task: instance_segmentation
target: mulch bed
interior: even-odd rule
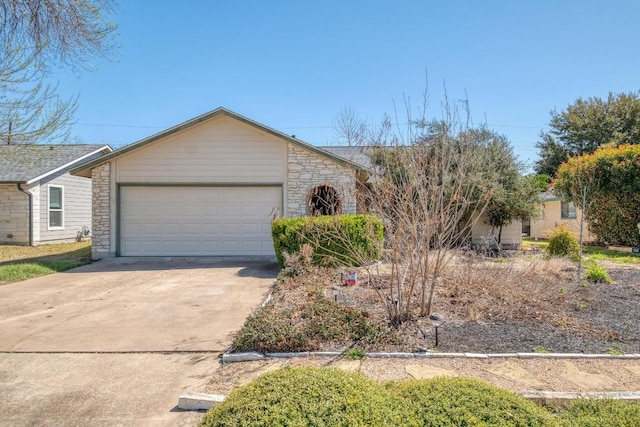
[[[514,352],[601,353],[609,352],[640,353],[640,266],[604,263],[615,284],[598,283],[576,284],[576,265],[567,260],[546,260],[541,257],[520,256],[503,260],[456,257],[448,267],[441,284],[437,289],[432,311],[444,314],[445,322],[439,329],[439,352],[509,353]],[[286,278],[277,291],[286,293],[286,301],[294,306],[301,306],[310,286],[323,286],[327,298],[335,298],[331,288],[339,286],[339,302],[344,305],[366,311],[371,319],[380,324],[389,325],[384,302],[386,294],[370,284],[364,271],[360,271],[359,284],[354,287],[340,286],[339,272],[329,269],[318,269],[307,274]],[[416,351],[434,349],[434,329],[427,319],[418,316],[419,310],[416,304],[413,318],[394,328],[397,339],[384,341],[372,345],[349,342],[333,342],[317,343],[318,350],[340,350],[351,347],[363,347],[368,351]]]

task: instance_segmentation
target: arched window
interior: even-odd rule
[[[311,192],[308,202],[310,215],[314,216],[323,215],[334,215],[340,213],[340,200],[336,191],[333,187],[326,185],[316,186]]]

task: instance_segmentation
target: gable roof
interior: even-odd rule
[[[91,169],[110,160],[154,142],[203,122],[222,115],[229,117],[251,126],[259,130],[270,134],[301,147],[317,153],[356,170],[366,170],[363,166],[332,153],[307,143],[262,124],[241,115],[222,107],[216,109],[143,139],[118,149],[107,155],[89,162],[73,169],[70,172],[75,175],[90,176]]]
[[[369,169],[373,167],[372,161],[368,153],[372,147],[364,146],[320,146],[319,148],[340,157],[351,161],[366,169]]]
[[[78,164],[84,160],[99,153],[109,153],[113,151],[108,145],[86,144],[59,144],[55,145],[21,144],[14,145],[0,145],[0,183],[18,183],[29,184],[64,169]]]

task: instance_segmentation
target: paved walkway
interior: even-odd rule
[[[361,373],[378,381],[415,378],[425,379],[441,376],[458,376],[473,377],[516,392],[535,391],[580,392],[605,392],[640,391],[640,359],[528,359],[508,358],[474,359],[457,358],[445,359],[380,359],[368,358],[362,361],[349,361],[341,358],[317,357],[308,358],[276,359],[220,365],[215,370],[211,384],[207,387],[206,392],[214,394],[228,394],[233,388],[247,383],[262,374],[286,366],[330,366]]]

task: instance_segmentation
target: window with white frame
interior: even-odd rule
[[[561,218],[564,219],[575,219],[576,217],[576,208],[573,202],[561,202]]]
[[[64,194],[63,187],[50,185],[48,188],[48,202],[49,206],[48,213],[48,229],[60,229],[64,228]]]

